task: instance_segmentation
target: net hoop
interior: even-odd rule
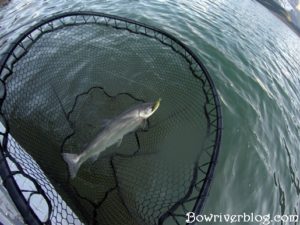
[[[205,177],[193,210],[196,213],[200,213],[203,208],[204,203],[208,195],[216,165],[220,147],[222,130],[222,116],[219,98],[214,84],[211,77],[203,64],[197,56],[183,43],[174,36],[160,29],[130,19],[97,12],[79,11],[81,12],[69,12],[56,15],[42,21],[31,27],[25,32],[20,35],[11,45],[8,50],[3,56],[0,63],[0,74],[5,74],[1,78],[0,82],[3,89],[0,98],[0,104],[1,108],[6,96],[5,81],[12,73],[12,67],[14,63],[20,59],[30,46],[24,46],[23,41],[28,39],[32,40],[32,44],[44,33],[53,31],[55,27],[51,30],[51,24],[55,21],[61,22],[61,26],[68,26],[69,24],[65,23],[65,19],[70,18],[75,18],[73,25],[79,25],[83,23],[94,23],[109,26],[115,29],[124,29],[134,33],[147,36],[159,40],[161,43],[172,47],[174,51],[182,55],[186,60],[195,62],[203,72],[204,78],[204,84],[209,90],[207,93],[207,102],[213,105],[213,110],[205,111],[209,122],[208,126],[215,140],[211,148],[211,157]],[[6,130],[0,133],[2,140],[0,147],[0,171],[3,183],[24,219],[25,222],[33,225],[42,223],[32,209],[23,195],[21,190],[13,176],[13,172],[9,168],[6,155],[9,130],[9,127],[1,110],[0,115],[4,118],[2,122]],[[158,224],[163,224],[166,218],[173,215],[171,209],[159,218]],[[15,50],[19,48],[25,49],[23,53],[19,55],[15,55]],[[80,22],[76,22],[77,17],[83,18]],[[179,205],[174,205],[172,208],[176,209]],[[51,224],[50,219],[45,224]],[[46,24],[49,28],[45,29]]]

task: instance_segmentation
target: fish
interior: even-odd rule
[[[103,128],[95,137],[84,149],[81,154],[66,153],[62,153],[62,156],[65,162],[67,163],[71,179],[75,178],[82,164],[89,160],[93,163],[97,160],[101,153],[111,146],[115,145],[115,144],[119,147],[121,144],[124,136],[130,133],[135,131],[141,127],[145,127],[147,123],[147,119],[151,116],[156,112],[160,105],[161,99],[159,99],[155,102],[151,102],[141,103],[130,108],[124,112],[109,120],[107,120],[103,126]]]

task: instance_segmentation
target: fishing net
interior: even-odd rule
[[[1,100],[1,140],[0,165],[3,182],[24,218],[28,224],[81,224],[124,225],[185,224],[186,213],[190,211],[200,212],[206,199],[216,163],[221,139],[221,115],[218,97],[212,81],[204,67],[195,55],[183,44],[174,37],[158,29],[131,20],[99,13],[85,12],[73,12],[57,15],[36,25],[20,36],[2,59],[0,72],[1,80],[0,94]],[[114,117],[136,104],[154,101],[162,97],[161,107],[147,120],[147,126],[125,136],[119,147],[115,145],[106,149],[96,162],[88,161],[82,165],[75,179],[70,179],[67,165],[62,156],[62,152],[79,153],[101,129],[106,120]]]

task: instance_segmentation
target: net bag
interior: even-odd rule
[[[196,56],[181,42],[173,36],[163,31],[147,25],[124,18],[93,12],[74,12],[56,15],[32,27],[19,37],[2,59],[0,67],[1,129],[0,171],[4,183],[27,224],[78,224],[125,225],[186,224],[186,212],[193,211],[199,213],[208,194],[220,146],[222,121],[219,100],[213,83],[206,69]],[[84,148],[101,129],[106,120],[110,119],[136,104],[153,101],[162,98],[161,106],[147,121],[147,126],[126,135],[119,147],[115,145],[106,149],[95,162],[88,161],[82,165],[76,177],[71,180],[67,165],[61,153],[81,153]]]

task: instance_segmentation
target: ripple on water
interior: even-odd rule
[[[80,0],[64,1],[13,0],[7,5],[0,8],[0,25],[1,29],[0,40],[0,53],[4,52],[8,45],[22,32],[30,26],[44,18],[61,11],[88,10],[105,12],[138,20],[162,28],[176,36],[193,49],[202,60],[211,74],[221,96],[224,118],[224,133],[220,157],[211,193],[204,212],[225,213],[231,212],[235,214],[245,211],[275,215],[279,213],[292,213],[299,208],[299,181],[300,111],[299,89],[300,85],[300,44],[299,37],[275,16],[257,2],[253,1],[218,0],[214,1],[206,0],[201,1],[141,0],[137,1],[127,0],[106,1],[102,0],[84,1]]]

